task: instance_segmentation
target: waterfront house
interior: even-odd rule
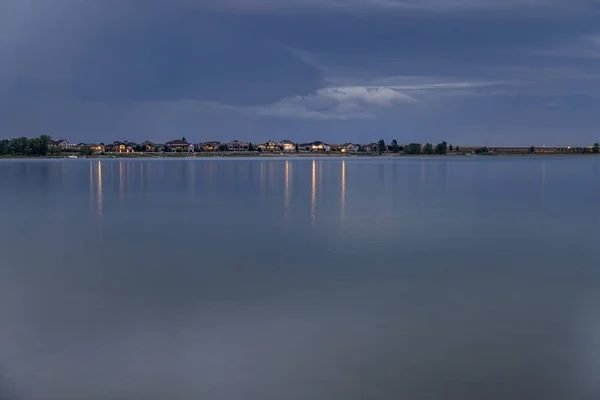
[[[351,143],[347,143],[342,146],[341,145],[340,151],[344,153],[355,153],[359,151],[360,150],[360,146],[356,144]]]
[[[316,141],[311,143],[311,151],[314,152],[325,152],[330,151],[330,146],[327,144],[323,142],[319,141]]]
[[[289,140],[282,140],[279,144],[280,148],[283,149],[284,152],[295,152],[296,148],[296,144],[293,142]]]
[[[234,140],[228,143],[227,144],[227,150],[231,152],[240,152],[249,151],[249,143],[236,140]]]
[[[192,152],[194,151],[193,147],[194,146],[189,144],[185,138],[184,138],[180,140],[173,140],[166,143],[166,147],[167,146],[174,152]],[[192,149],[190,150],[190,145]]]
[[[49,143],[49,147],[52,148],[60,148],[61,150],[65,150],[69,149],[69,144],[67,140],[61,139],[57,139],[59,140],[51,140]]]
[[[154,152],[156,148],[155,144],[149,141],[144,141],[141,145],[142,151],[147,152]]]
[[[330,146],[327,144],[323,142],[319,141],[314,141],[316,142],[304,143],[298,145],[299,151],[304,152],[325,152],[330,151]]]
[[[379,151],[379,144],[377,143],[371,143],[362,145],[363,152],[372,153],[378,153]]]
[[[125,153],[130,152],[127,150],[127,146],[126,142],[115,141],[112,146],[113,152],[120,153]]]
[[[90,144],[88,145],[92,152],[97,153],[104,153],[105,151],[105,146],[102,144]]]
[[[197,145],[197,147],[199,151],[208,152],[212,152],[219,151],[221,147],[221,143],[218,141],[210,141],[208,142],[204,142]]]
[[[268,140],[264,145],[260,146],[262,149],[262,151],[270,152],[274,152],[282,150],[281,149],[278,143],[272,140]]]

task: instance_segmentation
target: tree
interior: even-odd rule
[[[407,154],[421,154],[421,144],[419,143],[411,143],[404,148],[404,153]]]
[[[453,151],[453,146],[450,144],[448,147],[449,152],[450,151]]]
[[[49,154],[54,155],[54,156],[59,155],[62,151],[62,149],[61,148],[57,146],[54,146],[49,149]]]
[[[26,155],[27,153],[27,149],[29,146],[29,142],[28,138],[24,137],[20,137],[18,138],[14,138],[10,140],[9,145],[9,152],[14,155]]]
[[[598,143],[596,143],[594,144],[592,149],[593,153],[600,153],[600,144]]]
[[[434,151],[436,155],[437,154],[447,154],[447,144],[444,140],[444,142],[437,144]]]
[[[459,146],[456,146],[456,150],[455,148],[456,152],[457,152],[461,151],[460,150]]]
[[[396,139],[393,139],[392,144],[394,154],[395,153],[399,153],[400,150],[397,142]]]
[[[254,147],[252,143],[250,142],[249,141],[248,150],[248,151],[252,152],[254,151]]]
[[[183,137],[182,140],[183,142],[187,143],[186,137]]]
[[[2,140],[0,140],[0,155],[5,155],[9,153],[9,146],[8,141]]]
[[[536,152],[536,150],[535,146],[531,146],[529,149],[529,153],[532,154]]]
[[[386,145],[384,140],[379,140],[378,145],[379,149],[379,153],[381,153],[385,152],[386,148]]]
[[[146,146],[137,145],[134,147],[134,151],[137,152],[144,152],[146,150],[145,147]]]
[[[89,146],[85,146],[81,148],[80,152],[82,155],[89,156],[93,154],[93,150]]]
[[[433,145],[431,143],[427,143],[424,145],[423,152],[425,154],[433,154],[434,152]]]
[[[298,153],[299,152],[299,148],[298,144],[295,144],[295,152]]]
[[[487,153],[489,152],[489,148],[488,150],[487,146],[484,146],[484,147],[476,149],[475,152],[476,153]]]

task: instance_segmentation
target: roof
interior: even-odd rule
[[[173,140],[166,143],[169,145],[180,145],[178,146],[185,145],[189,145],[189,143],[187,141],[183,140]]]

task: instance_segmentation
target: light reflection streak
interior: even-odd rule
[[[289,160],[286,160],[285,165],[285,183],[284,206],[284,216],[286,219],[289,217],[290,197],[290,183],[291,179],[290,174],[291,167],[290,166]]]
[[[312,165],[312,176],[311,199],[311,217],[312,227],[315,228],[316,224],[316,194],[317,190],[316,179],[316,160],[313,160]]]
[[[101,217],[103,216],[103,187],[102,168],[102,164],[100,160],[98,160],[97,181],[97,206],[98,216]]]
[[[346,192],[346,183],[345,160],[342,160],[341,173],[341,194],[340,203],[341,221],[345,220],[345,214]]]
[[[124,181],[125,179],[124,174],[124,172],[125,174],[123,161],[119,161],[119,199],[121,203],[123,203],[124,197]]]
[[[90,211],[91,211],[93,207],[94,187],[93,168],[93,164],[90,160],[89,167],[89,175],[90,191],[89,195],[90,207]]]

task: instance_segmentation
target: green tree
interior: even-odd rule
[[[600,143],[596,143],[594,144],[592,149],[593,153],[600,153]]]
[[[460,150],[459,146],[456,146],[456,152],[459,152]]]
[[[9,145],[9,150],[10,154],[17,155],[26,155],[27,153],[27,149],[29,146],[29,141],[27,137],[20,137],[18,138],[14,138],[10,140]]]
[[[90,146],[85,146],[81,148],[80,153],[85,156],[89,156],[93,154],[93,151]]]
[[[400,150],[396,139],[393,139],[392,144],[394,154],[395,153],[399,153]]]
[[[378,144],[379,152],[380,153],[381,153],[385,152],[386,148],[386,145],[384,140],[379,140]]]
[[[448,146],[448,150],[452,152],[453,150],[453,146],[451,144]]]
[[[444,142],[437,144],[434,151],[436,155],[437,154],[447,154],[447,144],[444,140]]]
[[[407,154],[421,154],[421,144],[419,143],[411,143],[404,148],[404,153]]]
[[[298,153],[299,152],[299,148],[298,144],[295,144],[295,152]]]
[[[529,153],[532,154],[536,152],[536,150],[535,146],[531,146],[529,149]]]
[[[62,149],[60,147],[56,146],[49,148],[49,154],[54,155],[54,156],[59,155],[62,151]]]
[[[0,155],[7,155],[9,152],[9,145],[8,141],[2,140],[0,140]]]
[[[252,152],[254,151],[254,147],[252,143],[250,142],[249,141],[248,151]]]
[[[433,154],[434,152],[433,145],[430,143],[426,143],[424,146],[423,150],[423,154]]]
[[[484,146],[484,147],[476,149],[475,152],[476,153],[487,153],[489,152],[489,148],[488,150],[487,146]]]

